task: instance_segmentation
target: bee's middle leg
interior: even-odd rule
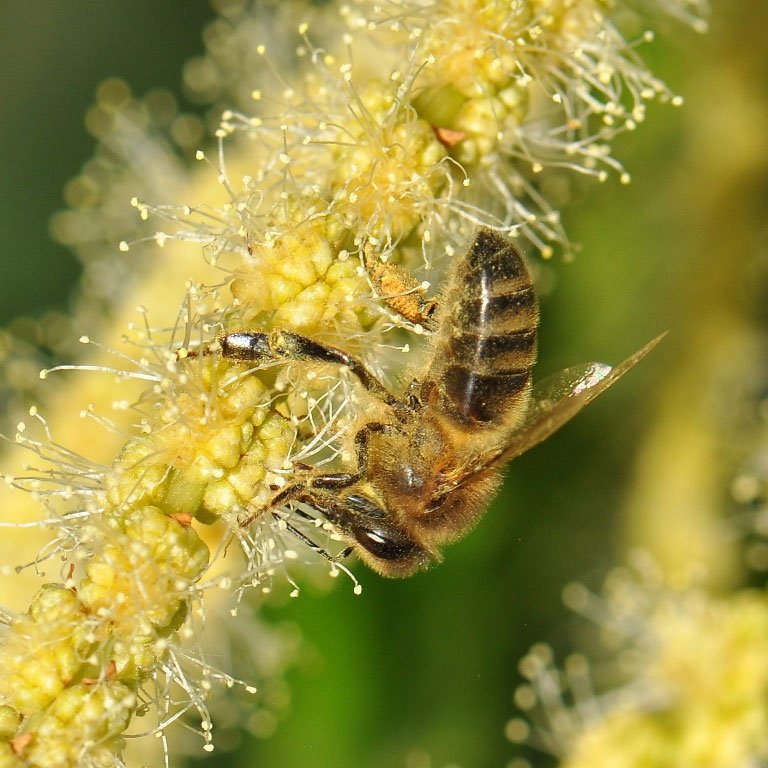
[[[364,264],[371,284],[377,294],[389,307],[406,320],[431,331],[436,330],[436,314],[439,304],[437,299],[426,297],[425,287],[420,283],[403,267],[381,259],[380,255],[376,253],[371,243],[367,242],[363,247]]]

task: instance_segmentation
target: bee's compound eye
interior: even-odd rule
[[[384,526],[366,526],[356,525],[352,527],[352,535],[359,544],[372,555],[382,560],[389,561],[396,561],[406,559],[422,554],[421,548],[413,541],[394,529]]]

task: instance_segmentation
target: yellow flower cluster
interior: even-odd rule
[[[347,332],[361,332],[371,327],[376,317],[365,299],[370,296],[370,288],[356,260],[340,247],[346,233],[338,218],[324,217],[285,227],[282,233],[265,243],[252,245],[248,256],[239,267],[231,284],[232,294],[242,307],[242,322],[247,327],[282,328],[302,333],[343,329]],[[300,215],[306,215],[306,209],[300,209]]]
[[[527,681],[516,690],[515,701],[528,717],[510,720],[505,731],[510,740],[545,749],[559,756],[561,768],[612,768],[619,765],[631,768],[728,768],[755,763],[768,758],[768,645],[764,642],[768,628],[768,598],[764,592],[746,590],[727,597],[715,597],[696,587],[673,588],[665,584],[657,569],[648,570],[649,560],[642,554],[640,576],[619,568],[609,576],[602,596],[593,595],[580,585],[567,586],[565,598],[570,607],[600,622],[602,651],[609,650],[617,685],[596,690],[587,659],[578,653],[568,657],[562,671],[555,666],[551,649],[537,644],[519,665]]]
[[[122,511],[150,504],[160,507],[167,515],[211,521],[213,515],[238,514],[265,498],[264,478],[267,470],[282,468],[296,435],[290,420],[269,409],[270,392],[256,374],[244,375],[235,367],[213,356],[201,356],[179,361],[177,378],[165,380],[171,389],[158,404],[156,424],[146,423],[144,436],[127,444],[117,463],[117,471],[107,479],[107,499],[111,508]]]
[[[506,214],[545,255],[552,254],[552,241],[563,240],[554,210],[537,195],[533,177],[548,166],[560,167],[606,179],[611,169],[619,172],[624,183],[630,179],[612,155],[609,142],[619,131],[635,129],[645,116],[645,102],[657,97],[678,104],[665,85],[647,71],[609,19],[613,5],[599,0],[536,0],[509,4],[480,2],[476,0],[438,0],[418,4],[397,0],[384,6],[364,0],[358,0],[344,12],[352,28],[388,28],[417,41],[427,63],[416,78],[414,104],[420,116],[432,124],[454,158],[469,169],[478,165],[489,182],[509,189],[513,197],[506,201]]]
[[[750,764],[768,757],[768,651],[765,640],[768,635],[768,600],[763,593],[745,592],[728,599],[709,599],[701,595],[693,595],[658,606],[647,628],[650,648],[646,649],[648,665],[640,673],[635,684],[646,687],[647,702],[628,707],[619,706],[599,721],[588,726],[576,740],[562,764],[564,768],[598,768],[614,766],[620,754],[622,765],[649,768],[725,768]]]
[[[29,613],[14,620],[4,641],[0,688],[3,694],[0,765],[33,768],[64,768],[77,765],[114,766],[124,745],[122,736],[138,705],[137,663],[146,669],[146,656],[160,654],[161,638],[171,628],[154,626],[149,618],[139,627],[135,607],[136,590],[132,584],[125,590],[109,589],[108,580],[114,577],[117,564],[111,558],[124,559],[129,552],[135,561],[137,551],[151,561],[142,563],[142,571],[155,568],[178,590],[174,574],[158,549],[156,540],[147,541],[148,527],[134,539],[129,537],[137,534],[135,521],[126,530],[124,542],[113,543],[103,556],[89,563],[88,574],[102,582],[85,580],[81,592],[58,585],[47,585],[35,596]],[[169,600],[169,591],[154,595],[151,618],[168,622],[166,603],[178,611],[179,601]],[[184,560],[186,553],[181,547],[176,559]],[[202,562],[207,560],[207,552],[203,551]],[[123,612],[123,626],[117,625]]]
[[[0,767],[5,768],[64,768],[83,765],[104,768],[116,765],[115,756],[123,747],[122,735],[136,706],[136,694],[132,689],[118,682],[105,682],[97,684],[91,683],[70,685],[45,712],[27,719],[24,733],[8,738],[18,727],[19,715],[9,707],[4,707],[0,715],[4,740],[0,745]]]
[[[268,493],[263,480],[268,468],[281,469],[295,439],[295,425],[267,407],[269,389],[254,375],[246,375],[212,355],[175,360],[169,366],[181,370],[157,383],[170,389],[158,401],[154,419],[145,419],[143,435],[127,444],[112,470],[104,478],[97,509],[81,527],[67,585],[47,585],[36,595],[29,612],[12,622],[1,649],[0,694],[5,705],[6,755],[24,766],[114,765],[123,744],[120,737],[141,700],[142,686],[180,641],[175,637],[200,599],[195,585],[209,566],[209,551],[193,524],[196,519],[209,523],[222,515],[237,527],[237,518]],[[84,721],[81,740],[70,738],[73,716]]]

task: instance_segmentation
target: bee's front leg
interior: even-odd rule
[[[252,513],[248,516],[239,520],[240,526],[244,528],[249,526],[257,516],[270,513],[274,519],[280,522],[291,535],[315,552],[331,562],[337,562],[350,554],[354,547],[347,547],[337,555],[333,555],[309,536],[285,518],[285,514],[280,512],[280,508],[293,502],[305,504],[323,515],[344,537],[348,538],[349,532],[345,523],[350,513],[346,506],[343,498],[334,493],[333,487],[342,488],[349,484],[352,475],[340,473],[335,475],[326,475],[290,484],[275,494],[266,507]],[[315,521],[316,517],[303,511],[298,507],[294,507],[294,512],[305,519]],[[325,482],[324,487],[312,488],[313,481],[319,479]]]
[[[267,509],[274,510],[290,502],[303,503],[318,511],[333,527],[339,535],[346,539],[371,567],[388,576],[408,575],[417,569],[424,567],[429,559],[429,553],[392,519],[388,511],[374,499],[343,487],[331,490],[327,486],[330,475],[316,477],[306,482],[295,483],[287,486],[274,496]],[[329,559],[335,560],[301,532],[286,522],[291,533],[299,533],[298,538]],[[327,484],[325,488],[314,485],[319,480]]]
[[[306,503],[316,509],[322,505],[328,504],[330,500],[321,492],[320,498],[308,488],[306,483],[300,482],[287,486],[274,496],[268,505],[264,508],[239,521],[240,526],[246,528],[258,516],[268,513],[296,539],[328,561],[336,564],[352,553],[353,547],[347,546],[339,553],[333,554],[288,520],[279,508],[293,501]],[[303,511],[297,507],[293,511],[307,520],[316,521],[316,517]]]
[[[240,519],[239,523],[241,527],[247,527],[255,518],[268,511],[277,509],[292,502],[303,502],[322,511],[321,505],[333,506],[334,491],[348,488],[360,479],[361,473],[338,472],[340,473],[315,474],[289,484],[278,490],[265,506]],[[306,468],[311,471],[311,467]]]

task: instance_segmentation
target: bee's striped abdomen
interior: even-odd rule
[[[448,416],[463,423],[511,426],[524,415],[530,391],[531,370],[536,358],[536,337],[538,322],[538,306],[527,269],[520,255],[506,238],[488,229],[480,229],[468,251],[458,264],[455,275],[443,299],[446,309],[435,342],[435,354],[429,375],[438,385],[444,399],[443,408]]]

